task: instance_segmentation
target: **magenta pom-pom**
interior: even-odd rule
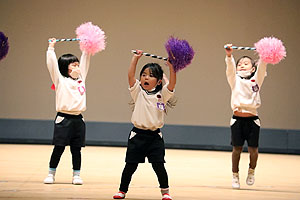
[[[265,37],[257,42],[254,46],[256,47],[256,51],[257,51],[260,57],[264,62],[272,64],[276,64],[286,57],[286,50],[281,40],[278,39],[274,37]]]
[[[77,38],[81,39],[80,40],[80,47],[81,51],[84,51],[89,53],[93,55],[98,52],[99,52],[105,49],[106,45],[105,40],[106,39],[104,31],[103,31],[96,25],[94,25],[90,22],[86,22],[88,23],[81,24],[76,30]]]
[[[186,40],[181,40],[177,38],[171,37],[170,37],[166,43],[165,46],[166,50],[168,54],[170,63],[173,65],[175,72],[177,72],[183,69],[188,65],[190,64],[194,56],[194,51],[193,49]]]
[[[3,32],[0,32],[0,60],[4,59],[8,53],[9,48],[8,37],[7,38]]]

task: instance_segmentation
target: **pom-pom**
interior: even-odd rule
[[[94,25],[90,22],[86,22],[88,23],[81,24],[76,30],[77,38],[81,39],[80,40],[80,47],[81,51],[85,51],[92,54],[93,55],[98,52],[104,50],[106,46],[105,39],[106,39],[104,31],[101,30],[98,26]]]
[[[173,65],[175,72],[177,72],[183,69],[188,65],[190,64],[194,56],[194,51],[193,49],[186,40],[182,40],[172,37],[170,37],[167,42],[166,41],[165,47],[168,53],[170,63]]]
[[[6,57],[7,54],[9,49],[8,37],[5,36],[3,32],[0,32],[0,60],[1,60]]]
[[[256,51],[257,51],[260,57],[264,62],[272,64],[276,64],[286,57],[286,50],[284,46],[283,45],[282,41],[274,37],[265,37],[257,42],[254,46],[256,47]]]

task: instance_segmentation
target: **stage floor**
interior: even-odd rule
[[[241,189],[235,190],[231,188],[231,153],[218,151],[181,150],[167,149],[166,154],[166,167],[169,177],[170,193],[174,200],[288,200],[300,200],[300,156],[296,155],[266,154],[260,154],[256,171],[256,181],[253,187],[245,184],[248,167],[248,153],[242,153],[240,165],[240,173]],[[126,148],[116,147],[104,147],[88,146],[82,149],[82,167],[81,174],[84,184],[80,186],[71,184],[72,178],[71,154],[68,146],[62,157],[57,170],[55,184],[49,185],[43,183],[43,179],[47,176],[49,159],[52,152],[53,146],[49,145],[20,145],[0,144],[0,199],[32,199],[80,199],[84,200],[88,199],[109,200],[118,190],[121,174],[125,164],[124,160]],[[149,163],[140,164],[133,178],[126,199],[131,200],[160,200],[161,196],[156,176]]]

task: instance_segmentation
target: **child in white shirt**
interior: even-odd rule
[[[126,157],[126,164],[122,174],[121,182],[119,190],[120,191],[113,196],[114,199],[124,199],[127,192],[133,174],[137,168],[139,163],[144,163],[146,156],[151,164],[158,178],[161,190],[162,198],[164,200],[170,200],[172,199],[169,193],[168,176],[164,164],[165,149],[164,142],[160,128],[162,128],[164,124],[164,118],[167,101],[173,96],[176,82],[176,74],[170,62],[167,62],[170,72],[170,79],[168,83],[163,86],[162,83],[163,75],[163,71],[159,65],[155,63],[147,63],[142,69],[140,73],[140,80],[135,79],[136,66],[139,59],[142,55],[142,51],[137,51],[137,54],[134,54],[128,71],[128,78],[131,96],[135,104],[131,120],[134,126],[129,135]]]
[[[258,149],[260,126],[260,120],[258,117],[257,109],[261,104],[259,92],[265,77],[267,64],[260,59],[257,65],[249,56],[243,56],[235,63],[232,53],[232,44],[227,44],[225,61],[227,66],[226,73],[227,79],[232,91],[231,100],[231,107],[233,111],[233,116],[230,123],[231,127],[231,143],[233,147],[232,156],[232,171],[233,173],[232,188],[240,188],[239,175],[239,165],[240,155],[242,151],[245,139],[248,144],[248,150],[250,154],[250,162],[246,182],[249,186],[254,184],[254,171],[257,163],[258,155]]]
[[[85,147],[85,123],[81,114],[82,112],[86,110],[86,93],[85,82],[89,66],[90,58],[90,54],[83,52],[80,61],[80,63],[77,57],[71,54],[64,54],[57,60],[54,48],[56,41],[55,37],[54,38],[49,39],[49,45],[47,53],[47,65],[52,81],[55,85],[56,99],[56,108],[57,114],[55,121],[53,140],[54,147],[49,164],[49,173],[44,182],[46,184],[53,184],[55,180],[55,173],[62,154],[64,152],[65,146],[70,145],[70,149],[72,154],[73,172],[73,178],[72,183],[76,185],[82,185],[83,182],[80,176],[81,160],[81,147]]]

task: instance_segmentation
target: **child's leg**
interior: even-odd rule
[[[55,146],[52,153],[49,165],[50,165],[50,168],[56,169],[60,160],[61,156],[63,153],[65,149],[65,146]]]
[[[240,155],[242,151],[243,146],[242,148],[242,146],[233,146],[232,157],[232,172],[234,173],[238,173],[239,171],[239,167]]]
[[[168,189],[169,188],[168,181],[168,176],[165,168],[164,163],[152,163],[152,167],[154,170],[157,176],[160,186],[160,188],[164,189]],[[168,191],[165,193],[169,193]]]
[[[254,169],[256,168],[258,157],[258,148],[256,147],[248,147],[248,151],[250,155],[250,157],[249,155],[250,159],[249,168]]]
[[[72,156],[73,172],[73,178],[72,183],[75,185],[82,185],[83,183],[83,181],[80,176],[81,162],[81,147],[79,147],[71,146],[70,149]]]
[[[125,167],[122,173],[121,182],[119,190],[125,193],[127,193],[130,182],[133,174],[136,170],[138,166],[138,163],[126,163]]]
[[[152,163],[152,167],[154,170],[156,174],[160,185],[162,197],[162,200],[172,200],[172,198],[169,194],[168,176],[165,168],[164,163]]]
[[[75,171],[79,171],[81,168],[81,147],[79,147],[71,146],[70,149],[72,155],[72,159],[73,169]]]
[[[47,184],[53,184],[55,180],[55,177],[56,169],[60,160],[62,153],[64,152],[65,146],[55,146],[52,153],[49,165],[49,171],[48,176],[44,179],[44,183]]]
[[[247,184],[249,185],[253,185],[255,181],[255,176],[254,178],[255,170],[256,166],[258,157],[258,148],[256,147],[248,147],[248,151],[250,154],[250,161],[249,165],[248,174],[246,181]]]
[[[248,149],[250,161],[249,165],[248,174],[246,181],[247,184],[249,185],[253,185],[255,181],[255,176],[254,176],[258,158],[258,151],[259,139],[260,127],[260,123],[259,119],[254,119],[256,120],[250,121],[248,126],[250,131],[248,137],[247,141],[248,145]]]
[[[242,151],[243,146],[233,146],[232,157],[232,170],[233,174],[232,181],[232,186],[234,189],[238,189],[240,188],[239,175],[239,167],[240,155]]]

